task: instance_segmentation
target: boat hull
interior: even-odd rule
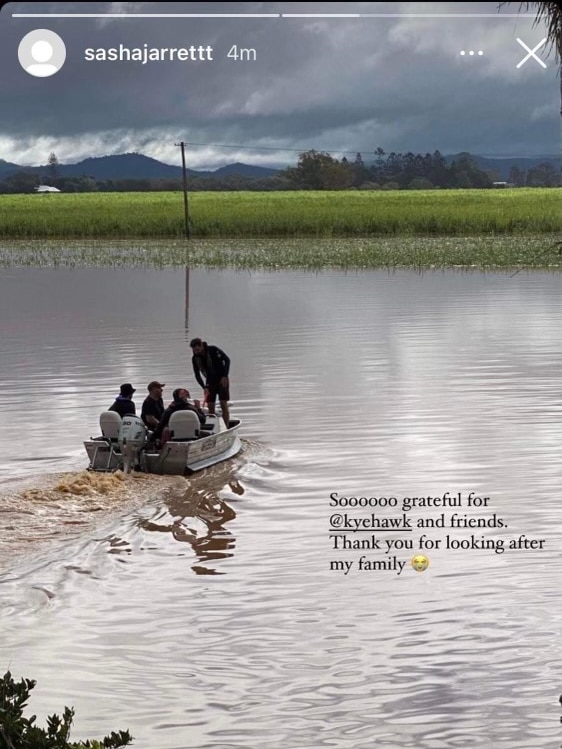
[[[144,452],[141,461],[141,467],[148,473],[171,475],[183,475],[193,473],[233,457],[241,450],[241,442],[236,428],[224,431],[218,434],[187,442],[169,442],[157,453]]]
[[[187,475],[204,469],[233,457],[239,453],[242,446],[238,431],[241,421],[233,421],[228,429],[220,419],[222,429],[210,435],[191,440],[169,441],[158,452],[145,448],[140,451],[137,468],[144,472],[163,475]],[[90,461],[89,469],[96,471],[114,471],[123,468],[123,457],[115,444],[103,438],[96,438],[85,441],[84,445]]]

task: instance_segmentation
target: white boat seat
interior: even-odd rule
[[[90,464],[90,469],[110,471],[115,469],[113,460],[116,455],[121,461],[121,456],[118,447],[118,438],[122,423],[122,418],[117,412],[111,411],[105,411],[100,414],[99,422],[102,434],[102,438],[96,438],[96,448]],[[98,460],[98,454],[101,449],[103,457],[107,451],[107,461],[103,467]]]
[[[174,412],[171,416],[168,424],[171,434],[171,439],[176,440],[183,440],[194,439],[199,436],[200,422],[198,416],[194,411],[186,410]]]
[[[117,440],[122,423],[122,418],[117,412],[111,411],[106,411],[101,413],[99,422],[102,434],[106,439]]]

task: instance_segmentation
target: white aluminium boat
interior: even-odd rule
[[[114,471],[120,469],[127,472],[134,469],[154,474],[177,475],[187,475],[233,457],[242,449],[238,432],[241,420],[230,420],[228,427],[220,416],[207,414],[204,425],[200,424],[198,416],[191,410],[173,412],[169,422],[170,437],[162,446],[157,448],[141,419],[136,416],[126,416],[122,418],[116,412],[106,411],[100,415],[101,436],[85,440],[84,445],[90,461],[89,470],[100,471]]]

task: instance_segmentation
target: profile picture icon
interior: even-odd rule
[[[66,59],[66,47],[60,36],[52,31],[44,29],[37,29],[25,35],[20,42],[18,49],[19,62],[26,72],[35,77],[50,77],[60,70]]]

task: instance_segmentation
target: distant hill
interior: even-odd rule
[[[120,179],[155,179],[182,178],[182,167],[163,163],[157,160],[138,153],[119,154],[121,155],[88,158],[74,164],[60,164],[58,168],[58,177],[75,177],[88,176],[97,180]],[[235,175],[258,178],[271,176],[279,170],[238,163],[225,166],[214,171],[199,171],[190,169],[186,170],[188,175],[194,177],[222,177]],[[49,169],[48,165],[35,167],[22,166],[0,160],[0,179],[4,178],[17,171],[23,171],[34,174],[49,175]]]
[[[129,179],[142,178],[147,179],[170,178],[181,178],[182,174],[181,167],[163,163],[155,159],[136,153],[130,153],[111,156],[88,158],[75,164],[66,164],[59,167],[59,176],[72,177],[89,176],[99,180],[110,179]],[[48,167],[38,167],[37,169],[46,172]],[[188,174],[194,173],[188,170]]]
[[[58,168],[58,177],[78,177],[87,176],[99,180],[140,179],[181,179],[182,171],[180,166],[168,164],[138,153],[127,153],[118,155],[87,158],[77,163],[60,164]],[[540,157],[525,158],[511,157],[491,157],[469,154],[482,170],[496,172],[501,180],[507,180],[511,168],[515,166],[524,171],[545,162],[549,163],[559,172],[561,167],[560,156],[547,155]],[[236,176],[251,178],[265,178],[278,174],[281,170],[237,162],[212,171],[199,171],[188,168],[187,172],[190,177],[221,178]],[[0,181],[15,172],[22,171],[41,175],[46,178],[49,173],[48,165],[35,167],[23,166],[0,159]],[[452,154],[444,157],[448,164],[465,154]]]
[[[22,168],[16,164],[11,163],[4,160],[0,159],[0,179],[14,172],[22,170]]]
[[[507,180],[512,167],[517,167],[525,172],[541,163],[549,163],[558,173],[561,169],[561,157],[549,155],[529,158],[507,157],[487,157],[470,154],[471,158],[476,162],[479,168],[485,171],[491,171],[496,172],[501,180]],[[465,154],[446,155],[445,158],[448,164]]]
[[[220,168],[213,172],[207,173],[210,176],[227,176],[234,175],[259,178],[268,177],[276,174],[281,170],[239,163],[235,163]]]

